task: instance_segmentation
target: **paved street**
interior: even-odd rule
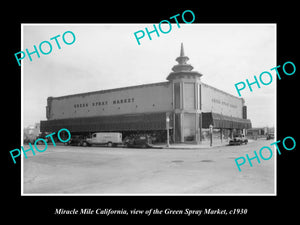
[[[138,149],[95,147],[55,146],[49,145],[47,150],[43,153],[37,152],[35,156],[30,156],[28,151],[28,159],[23,159],[24,164],[23,175],[23,186],[24,194],[274,194],[274,157],[267,161],[261,160],[260,164],[253,160],[253,167],[250,167],[248,162],[241,167],[242,171],[238,171],[234,159],[243,156],[247,153],[254,157],[253,150],[259,151],[261,147],[270,145],[274,140],[257,140],[241,146],[220,146],[212,148],[190,149]],[[25,144],[24,148],[29,149]]]

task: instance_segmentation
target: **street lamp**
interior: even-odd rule
[[[168,115],[166,117],[166,122],[167,136],[167,147],[170,147],[169,141],[170,143],[169,138],[169,125],[170,119]]]

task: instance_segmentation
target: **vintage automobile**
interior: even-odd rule
[[[92,138],[87,138],[86,141],[88,146],[97,145],[105,145],[109,147],[116,146],[117,146],[120,144],[122,144],[122,133],[114,132],[100,132],[96,133],[93,133],[91,137]]]
[[[268,133],[266,137],[267,140],[274,139],[274,133]]]
[[[135,136],[126,137],[124,140],[124,147],[142,148],[151,148],[152,146],[152,142],[150,137],[146,135],[133,135]]]
[[[70,140],[66,143],[65,144],[65,145],[69,145],[82,146],[86,146],[86,138],[82,135],[73,135]]]
[[[229,141],[229,145],[237,145],[246,144],[248,143],[248,139],[242,134],[238,134],[240,135],[235,135],[234,138]]]

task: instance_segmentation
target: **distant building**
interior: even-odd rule
[[[33,143],[36,139],[40,133],[40,123],[35,123],[35,125],[32,125],[24,128],[23,132],[24,136],[23,134],[23,139],[25,143],[29,143],[27,142]]]
[[[250,128],[252,129],[247,129],[247,135],[253,135],[251,136],[258,135],[265,135],[265,128]]]
[[[269,134],[274,134],[274,127],[261,127],[259,128],[253,128],[247,129],[247,131],[246,132],[248,137],[251,138],[258,139],[256,138],[264,137]]]
[[[131,132],[141,132],[151,134],[158,134],[165,135],[166,127],[166,119],[169,118],[169,124],[171,139],[176,142],[201,142],[202,136],[202,129],[207,128],[211,125],[221,131],[226,130],[241,130],[251,128],[251,122],[247,117],[247,108],[243,99],[232,95],[206,84],[201,81],[202,74],[193,70],[193,66],[186,63],[189,59],[184,53],[183,45],[181,45],[180,56],[175,59],[179,63],[173,67],[172,71],[167,77],[167,81],[163,82],[105,90],[70,95],[58,97],[48,97],[46,109],[47,121],[41,121],[41,132],[56,132],[62,128],[67,128],[72,133],[80,133],[85,134],[102,131],[117,131],[127,135]]]

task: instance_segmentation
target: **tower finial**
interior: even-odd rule
[[[176,60],[180,65],[185,64],[186,64],[186,62],[190,59],[186,56],[185,56],[183,43],[181,43],[180,56],[176,58]]]
[[[180,55],[181,57],[186,56],[184,54],[184,50],[183,43],[181,43],[181,48]]]
[[[202,75],[196,71],[192,71],[194,67],[189,64],[187,64],[187,62],[189,59],[189,57],[185,56],[184,50],[183,43],[181,43],[180,56],[176,58],[176,60],[178,63],[178,64],[173,66],[172,68],[173,72],[172,71],[166,79],[170,81],[179,78],[183,78],[181,77],[185,76],[191,77],[199,79]]]

